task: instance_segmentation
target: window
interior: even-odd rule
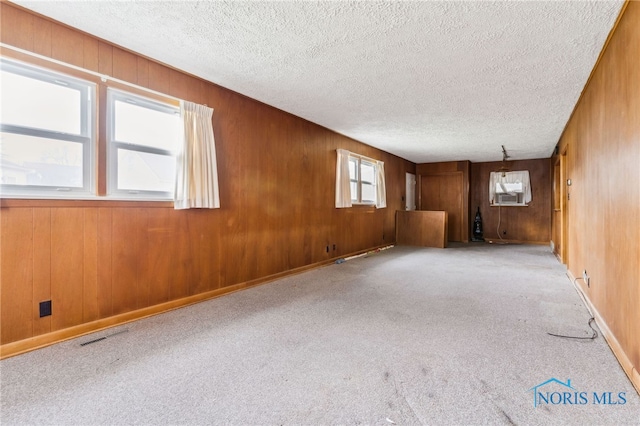
[[[335,208],[348,208],[355,204],[368,205],[373,205],[377,208],[386,208],[386,190],[384,164],[385,163],[355,154],[343,149],[337,149],[336,174],[336,189]]]
[[[110,199],[115,200],[174,201],[174,208],[219,208],[219,196],[214,136],[211,122],[213,109],[206,106],[180,100],[81,68],[42,58],[32,58],[23,64],[24,52],[14,52],[0,59],[1,84],[0,102],[0,198]]]
[[[183,137],[183,125],[179,107],[174,106],[118,90],[109,89],[107,94],[108,114],[108,154],[109,194],[125,198],[144,198],[173,199],[176,169],[176,152]]]
[[[349,155],[349,172],[351,191],[351,199],[353,204],[359,204],[376,205],[376,163],[372,160],[367,159],[359,156]]]
[[[96,88],[93,83],[36,67],[4,59],[0,61],[2,86],[0,124],[0,183],[3,194],[53,196],[73,195],[92,192],[94,177],[94,138],[95,96]]]
[[[491,172],[489,182],[489,193],[490,205],[495,206],[527,206],[532,198],[532,194],[531,190],[529,172],[525,170],[526,171],[497,172]]]

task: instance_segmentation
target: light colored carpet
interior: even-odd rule
[[[397,247],[373,255],[322,268],[223,297],[1,361],[1,421],[3,425],[24,424],[243,424],[266,425],[297,424],[577,424],[640,424],[640,399],[601,336],[591,342],[550,337],[547,332],[589,337],[588,313],[557,260],[545,246],[504,246],[468,244],[445,249]],[[588,392],[588,405],[541,404],[534,409],[532,387],[553,377],[564,382],[569,379],[577,392]],[[626,405],[601,405],[592,403],[592,392],[625,392]],[[123,330],[128,331],[85,346],[79,344]],[[563,392],[563,388],[550,384],[546,390]]]

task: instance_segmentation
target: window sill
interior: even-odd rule
[[[349,208],[343,210],[345,210],[352,213],[372,213],[376,211],[377,209],[375,205],[371,204],[354,204]]]
[[[87,199],[83,200],[75,199],[33,199],[11,198],[0,198],[0,208],[35,207],[120,207],[137,208],[141,207],[150,208],[174,208],[174,201],[150,201],[128,200],[100,199]]]

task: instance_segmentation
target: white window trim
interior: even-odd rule
[[[0,57],[1,69],[20,75],[50,83],[78,89],[82,93],[81,114],[81,131],[79,135],[15,125],[0,124],[0,131],[8,133],[79,143],[83,145],[83,187],[67,187],[0,184],[0,193],[2,197],[23,198],[45,198],[66,199],[87,198],[95,194],[96,164],[95,160],[96,140],[95,136],[96,110],[96,87],[95,83],[58,72],[4,57]]]
[[[115,130],[115,101],[131,103],[155,110],[173,114],[180,114],[180,108],[155,100],[125,91],[108,87],[107,92],[107,197],[117,199],[169,201],[174,201],[174,193],[173,189],[167,192],[146,190],[126,190],[117,188],[118,164],[117,156],[119,148],[135,151],[160,155],[176,158],[179,144],[175,144],[177,150],[173,151],[114,140]]]
[[[91,100],[92,115],[89,121],[93,126],[90,133],[91,137],[89,157],[90,161],[90,183],[87,191],[73,190],[52,191],[48,186],[45,191],[35,191],[31,185],[27,190],[16,190],[15,185],[10,189],[0,184],[0,199],[67,200],[137,201],[146,202],[155,201],[168,202],[167,198],[144,198],[128,196],[128,197],[98,193],[98,182],[103,177],[98,175],[98,159],[107,163],[109,158],[100,158],[99,147],[102,143],[108,145],[107,141],[102,141],[98,136],[100,128],[97,116],[98,108],[106,108],[106,99],[100,99],[99,86],[120,88],[129,93],[128,88],[134,93],[148,94],[150,98],[179,107],[181,99],[101,73],[81,67],[0,42],[0,60],[22,64],[31,68],[41,69],[46,72],[68,76],[77,80],[89,83],[95,88]],[[105,174],[105,186],[108,186],[108,178]],[[24,57],[33,58],[34,61],[23,59]],[[100,126],[106,126],[106,122]]]
[[[352,205],[358,205],[375,206],[378,200],[366,201],[362,201],[362,189],[361,168],[361,164],[364,162],[373,167],[374,171],[374,178],[373,182],[364,182],[373,186],[376,199],[377,199],[377,192],[376,188],[377,184],[375,178],[377,171],[378,161],[374,159],[353,153],[349,153],[349,161],[351,162],[352,159],[356,160],[356,179],[350,179],[350,183],[355,181],[356,185],[356,195],[352,194]]]

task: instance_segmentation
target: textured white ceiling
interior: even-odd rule
[[[549,158],[624,1],[463,2],[337,1],[260,2],[164,1],[38,1],[16,0],[18,4],[112,42],[241,93],[417,163],[454,160],[493,161],[501,159],[501,144],[514,159]]]

